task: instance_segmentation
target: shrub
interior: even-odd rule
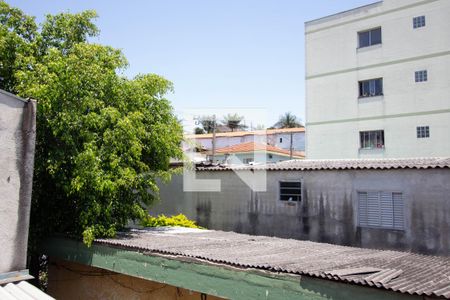
[[[174,226],[178,226],[183,227],[194,228],[205,229],[200,226],[197,225],[195,221],[188,219],[185,215],[181,214],[176,215],[174,216],[168,217],[163,214],[154,217],[150,215],[149,215],[145,217],[141,220],[141,225],[145,227],[153,227]]]

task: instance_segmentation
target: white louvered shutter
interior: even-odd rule
[[[367,215],[367,193],[365,192],[358,192],[358,218],[359,226],[368,226]]]
[[[367,210],[368,220],[367,225],[371,227],[380,227],[381,225],[380,208],[380,201],[379,192],[367,192]]]
[[[392,194],[391,192],[380,192],[380,212],[381,222],[380,226],[384,228],[394,228],[394,212]]]
[[[393,205],[393,211],[394,219],[393,228],[398,229],[404,229],[404,209],[403,194],[401,193],[392,193]]]

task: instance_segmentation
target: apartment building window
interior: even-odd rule
[[[359,48],[368,47],[374,45],[383,43],[382,42],[382,40],[381,27],[369,30],[360,32],[358,32]]]
[[[417,130],[417,138],[428,138],[430,137],[430,133],[429,126],[418,126],[416,130]]]
[[[425,18],[425,16],[417,16],[419,17],[414,17],[413,20],[413,27],[414,29],[422,27],[425,27],[426,23]]]
[[[384,148],[385,145],[384,140],[384,130],[377,130],[373,131],[364,131],[360,132],[360,148],[363,149],[380,149]]]
[[[244,164],[249,164],[253,162],[255,160],[252,158],[244,158],[243,161]]]
[[[399,192],[369,191],[358,192],[358,226],[362,227],[379,228],[403,230],[404,228],[404,207],[403,194]]]
[[[378,79],[373,79],[361,81],[359,81],[359,97],[362,98],[367,97],[371,97],[383,95],[383,79],[381,78],[376,78]]]
[[[427,81],[428,77],[427,74],[427,70],[419,70],[421,71],[416,71],[415,74],[415,82],[423,82]]]
[[[301,181],[280,181],[279,184],[279,200],[284,201],[292,202],[292,201],[296,202],[300,202],[302,199],[302,185]]]

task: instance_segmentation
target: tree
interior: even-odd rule
[[[139,75],[132,79],[119,76],[118,71],[127,67],[127,61],[120,51],[107,46],[87,43],[88,38],[99,33],[92,19],[96,17],[95,12],[89,11],[76,14],[65,13],[54,16],[48,15],[39,30],[33,18],[26,16],[20,11],[0,1],[0,48],[9,51],[17,47],[17,52],[2,53],[0,71],[3,77],[2,88],[22,96],[38,99],[36,155],[31,218],[31,238],[35,241],[55,231],[82,237],[88,246],[96,237],[112,237],[132,219],[142,218],[146,214],[145,207],[151,204],[157,196],[156,178],[170,178],[169,158],[181,158],[182,129],[165,94],[173,90],[172,83],[155,74]]]
[[[235,113],[236,114],[230,114],[226,115],[222,121],[222,124],[226,126],[231,129],[232,133],[233,132],[237,129],[243,130],[247,128],[247,126],[241,123],[244,119],[244,117],[239,115]]]
[[[288,112],[283,115],[280,116],[278,122],[274,124],[273,128],[289,128],[304,127],[304,126],[301,122],[295,115],[290,112]]]
[[[207,133],[212,133],[216,124],[215,116],[210,116],[206,115],[200,117],[199,120],[202,126],[204,131]]]
[[[195,127],[194,132],[194,134],[198,135],[200,134],[204,134],[205,132],[205,130],[203,128],[199,127]]]

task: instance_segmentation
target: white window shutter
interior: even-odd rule
[[[404,229],[404,206],[403,197],[402,193],[392,193],[393,203],[393,208],[394,220],[393,227],[396,229]]]
[[[368,223],[367,225],[371,227],[380,227],[381,225],[380,210],[380,200],[379,193],[377,192],[368,192],[367,195],[367,207]]]
[[[359,192],[358,195],[358,218],[359,226],[368,226],[367,206],[367,193],[365,192]]]
[[[380,200],[381,206],[380,204],[381,210],[380,208],[381,222],[381,227],[392,228],[394,227],[394,212],[393,214],[394,209],[393,204],[392,193],[390,192],[381,192],[380,195]]]

